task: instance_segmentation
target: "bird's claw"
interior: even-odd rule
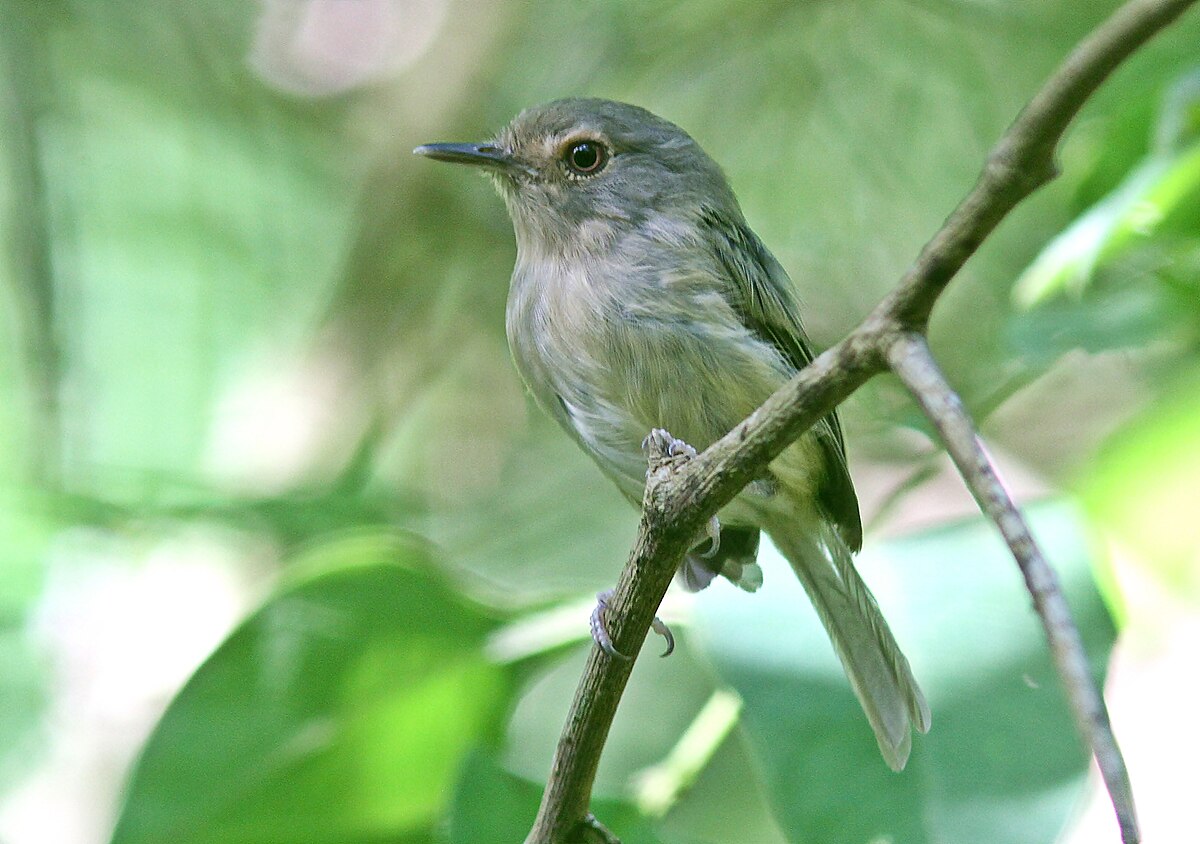
[[[616,649],[606,628],[601,613],[608,608],[608,603],[613,595],[613,590],[606,590],[596,594],[597,602],[591,613],[589,623],[592,638],[602,650],[612,658],[627,660],[630,658]]]
[[[642,440],[642,447],[650,463],[649,474],[659,462],[687,460],[697,456],[697,450],[684,440],[675,437],[664,428],[655,428]],[[709,560],[716,555],[720,547],[720,533],[721,527],[718,518],[714,514],[705,526],[705,534],[710,540],[710,547],[699,555]]]
[[[682,456],[689,457],[695,457],[698,451],[692,446],[681,439],[673,438],[669,443],[667,449],[668,455],[672,457],[678,457]]]
[[[649,458],[653,459],[657,454],[661,459],[690,458],[697,456],[697,450],[685,441],[674,437],[670,432],[662,428],[655,428],[642,440],[642,448]]]
[[[617,650],[605,626],[601,613],[609,607],[609,602],[614,594],[614,590],[606,590],[597,594],[597,603],[591,614],[589,623],[592,637],[599,647],[609,656],[616,659],[628,660],[631,658]],[[665,657],[673,653],[675,646],[674,636],[667,625],[656,616],[652,623],[652,629],[666,639],[667,645],[666,650],[660,656]]]
[[[700,554],[701,558],[709,559],[713,558],[717,553],[720,547],[721,527],[718,517],[714,515],[708,521],[705,528],[705,532],[711,543],[709,548]]]
[[[675,648],[675,640],[673,634],[670,629],[659,617],[655,616],[652,622],[651,626],[654,631],[665,639],[666,643],[666,650],[660,655],[660,659],[670,656],[673,652]]]

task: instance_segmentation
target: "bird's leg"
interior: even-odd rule
[[[641,443],[650,464],[648,472],[665,463],[675,463],[689,460],[697,455],[696,449],[686,442],[673,436],[666,429],[654,428]],[[593,638],[605,653],[614,658],[629,659],[629,657],[617,651],[604,624],[603,615],[613,594],[612,589],[597,594],[597,603],[590,617],[590,627]],[[720,523],[715,514],[707,523],[705,532],[712,544],[703,556],[711,557],[717,553],[720,545]],[[660,656],[665,657],[673,653],[675,642],[673,634],[667,625],[656,616],[652,623],[652,629],[666,640],[666,650]]]
[[[628,655],[623,654],[616,649],[605,626],[602,614],[608,607],[615,590],[610,589],[597,593],[597,603],[590,616],[590,628],[592,637],[602,650],[611,657],[624,660],[630,659]],[[655,615],[651,626],[654,631],[666,639],[666,650],[659,656],[666,657],[672,654],[675,647],[674,637],[668,626]]]

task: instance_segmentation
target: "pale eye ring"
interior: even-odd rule
[[[569,144],[566,148],[563,156],[563,160],[568,170],[573,174],[580,176],[591,176],[601,171],[607,163],[610,154],[605,145],[597,141],[589,140],[582,140]]]

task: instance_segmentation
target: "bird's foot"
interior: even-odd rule
[[[685,441],[675,437],[664,428],[654,428],[642,442],[642,447],[650,463],[651,470],[658,464],[683,462],[697,456],[697,450]],[[705,526],[705,534],[710,541],[710,547],[700,555],[704,558],[713,558],[720,548],[720,522],[714,514]]]
[[[611,657],[624,660],[630,659],[630,657],[618,651],[615,647],[605,625],[602,614],[609,607],[609,602],[614,594],[614,590],[606,590],[597,594],[597,603],[590,616],[590,628],[592,637],[602,650]],[[666,640],[666,650],[659,656],[666,657],[673,653],[675,642],[673,634],[667,625],[656,616],[651,624],[652,629]]]
[[[650,462],[681,462],[696,456],[698,451],[685,441],[674,437],[669,431],[661,428],[655,428],[642,440],[642,448]]]

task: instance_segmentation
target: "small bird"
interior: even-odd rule
[[[533,396],[635,505],[640,505],[646,474],[642,445],[650,431],[663,428],[676,438],[675,449],[705,448],[733,428],[813,357],[787,273],[751,230],[721,169],[684,130],[640,107],[602,99],[569,98],[526,109],[489,142],[424,144],[413,152],[430,158],[478,167],[493,178],[514,225],[517,253],[507,306],[507,335],[515,364]],[[718,575],[753,593],[763,582],[756,560],[761,529],[766,531],[789,562],[810,598],[868,718],[886,763],[901,771],[911,751],[911,729],[929,730],[930,709],[870,591],[853,566],[852,554],[861,547],[862,530],[856,494],[848,472],[841,425],[833,412],[786,450],[722,512],[709,540],[701,537],[681,565],[679,578],[689,590],[705,589]]]

